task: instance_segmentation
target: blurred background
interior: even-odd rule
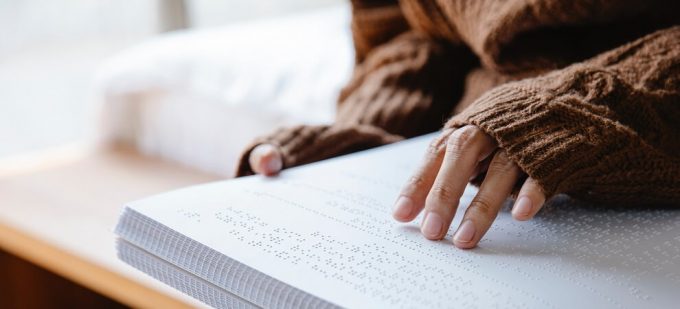
[[[96,114],[97,104],[93,102],[93,79],[99,66],[108,58],[125,49],[164,32],[185,29],[203,29],[247,21],[283,16],[339,4],[340,0],[292,0],[280,1],[258,0],[140,0],[136,1],[90,0],[51,1],[45,0],[0,0],[0,157],[57,146],[83,138],[91,134],[93,118]]]
[[[231,177],[240,152],[255,136],[273,131],[275,127],[296,123],[323,123],[332,120],[336,96],[351,74],[354,59],[349,28],[350,12],[348,1],[328,0],[0,0],[0,277],[0,308],[141,307],[193,307],[201,304],[119,261],[116,255],[113,228],[125,203],[169,190]]]

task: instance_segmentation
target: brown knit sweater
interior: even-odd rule
[[[561,192],[585,200],[609,203],[680,203],[680,25],[680,6],[678,1],[578,0],[401,0],[354,0],[352,27],[357,63],[353,76],[340,95],[336,121],[330,125],[288,127],[258,139],[244,152],[237,175],[251,175],[247,157],[256,144],[269,143],[279,146],[284,158],[285,168],[388,143],[440,129],[474,124],[495,138],[498,143],[525,172],[539,182],[548,196]]]

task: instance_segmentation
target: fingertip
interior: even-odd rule
[[[255,173],[262,174],[266,176],[272,176],[278,173],[282,168],[283,164],[280,152],[278,150],[275,146],[268,144],[262,144],[255,147],[251,153],[250,160],[251,167]]]
[[[546,200],[545,195],[540,186],[535,179],[529,177],[524,183],[521,188],[520,191],[511,211],[514,219],[521,221],[526,221],[533,218],[543,206]]]
[[[460,225],[458,229],[455,233],[453,238],[453,242],[456,247],[462,249],[469,249],[473,248],[478,244],[475,240],[476,233],[477,233],[475,225],[472,220],[464,220]]]
[[[442,239],[444,234],[446,233],[445,228],[445,223],[442,217],[435,212],[431,211],[426,213],[421,226],[421,234],[426,238],[430,240],[438,240]]]
[[[252,171],[256,174],[261,174],[260,163],[259,157],[254,153],[251,152],[250,156],[249,157],[249,164]]]
[[[514,219],[521,221],[525,221],[531,219],[534,213],[534,202],[527,196],[519,196],[514,205],[511,212]]]
[[[262,159],[262,169],[265,175],[270,176],[277,174],[282,168],[282,160],[280,155],[276,152],[271,152],[273,153],[269,154]]]
[[[528,221],[534,218],[530,215],[526,216],[523,216],[517,215],[513,213],[512,215],[513,219],[517,220],[518,221]]]
[[[410,197],[404,196],[400,196],[395,203],[392,215],[395,220],[402,222],[408,222],[412,220],[412,215],[415,209],[413,201]]]
[[[469,242],[471,243],[462,243],[454,241],[453,243],[455,247],[456,247],[459,249],[465,249],[463,250],[471,249],[475,248],[477,245],[477,243]]]

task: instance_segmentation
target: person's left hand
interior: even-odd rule
[[[503,149],[498,148],[494,139],[475,126],[469,125],[455,130],[451,129],[445,131],[430,144],[423,163],[402,190],[396,203],[393,215],[396,220],[404,222],[412,221],[424,208],[424,217],[421,227],[422,234],[428,239],[439,240],[445,236],[456,212],[460,199],[469,180],[486,171],[486,174],[477,194],[465,212],[464,216],[453,238],[454,244],[459,248],[474,248],[488,230],[495,219],[503,203],[510,194],[523,173],[517,165],[509,160]],[[545,195],[535,180],[529,177],[522,185],[512,210],[513,217],[518,220],[527,220],[532,218],[542,206],[545,201]]]

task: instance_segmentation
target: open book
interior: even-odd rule
[[[333,307],[368,308],[530,307],[537,308],[674,307],[680,303],[680,211],[665,209],[618,209],[581,205],[560,197],[544,208],[533,221],[516,223],[505,208],[477,248],[470,250],[456,249],[451,242],[451,234],[443,241],[428,241],[419,234],[418,220],[408,225],[391,220],[391,207],[402,185],[412,173],[432,135],[283,171],[280,176],[270,179],[254,176],[186,188],[130,203],[125,208],[117,226],[119,257],[136,268],[212,306],[228,308],[314,308]],[[468,186],[453,227],[476,190]]]

